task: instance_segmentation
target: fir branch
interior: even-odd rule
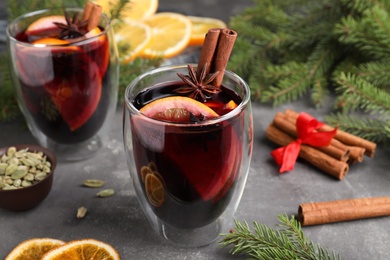
[[[20,115],[20,111],[15,97],[14,89],[12,83],[11,76],[8,67],[7,55],[4,54],[0,56],[0,81],[3,83],[0,87],[0,121],[9,121],[15,118]]]
[[[328,124],[333,126],[337,126],[341,129],[355,135],[357,135],[369,140],[376,142],[388,142],[390,139],[390,121],[377,118],[368,118],[366,117],[362,118],[361,115],[354,115],[338,113],[336,113],[325,116],[325,120]]]
[[[325,259],[329,260],[334,259],[341,259],[334,252],[330,252],[326,249],[308,240],[304,234],[299,222],[295,220],[294,215],[290,218],[286,215],[279,215],[278,217],[279,223],[276,228],[271,228],[256,222],[252,223],[254,224],[253,233],[246,222],[240,222],[235,219],[235,227],[228,234],[222,234],[224,237],[220,244],[221,246],[226,247],[231,246],[230,253],[233,254],[244,254],[257,259],[313,259],[320,260]]]
[[[356,77],[356,75],[350,74],[341,73],[341,75],[335,79],[338,85],[336,90],[339,95],[336,103],[338,108],[341,108],[344,112],[348,112],[353,111],[359,108],[367,112],[374,113],[384,114],[386,116],[390,116],[390,94],[376,87],[362,78]]]
[[[390,19],[387,11],[376,5],[371,8],[364,11],[362,18],[349,16],[343,18],[341,23],[336,25],[335,29],[335,33],[340,35],[339,39],[341,43],[354,46],[367,56],[372,58],[381,59],[390,55],[390,41],[388,37],[390,34],[390,26],[387,24]]]
[[[134,79],[138,76],[142,74],[147,71],[157,67],[160,66],[163,60],[161,58],[151,59],[143,59],[139,57],[133,61],[127,64],[120,64],[120,70],[118,98],[119,105],[123,102],[123,99],[127,85]]]
[[[230,61],[229,68],[237,69],[239,74],[250,84],[254,100],[267,103],[272,102],[275,106],[294,101],[301,98],[309,92],[313,105],[317,107],[321,106],[329,94],[336,88],[335,111],[339,110],[345,112],[361,109],[365,112],[359,119],[364,121],[364,116],[381,115],[381,120],[386,121],[390,115],[389,93],[390,87],[390,13],[390,2],[386,0],[321,0],[317,1],[303,0],[256,0],[254,8],[245,11],[231,20],[230,26],[237,31],[240,36],[237,40],[235,48]],[[383,134],[388,137],[381,136],[381,140],[390,139],[390,135]],[[350,74],[350,78],[340,76]]]
[[[390,89],[390,60],[385,60],[383,61],[374,61],[361,64],[354,72],[355,72],[357,77],[361,78],[369,82],[377,87],[380,87],[384,89]]]
[[[128,4],[129,2],[130,4],[131,0],[119,0],[114,4],[110,3],[110,7],[111,6],[109,15],[111,19],[121,20],[122,19],[122,15],[121,13],[127,9],[129,9],[130,8]]]

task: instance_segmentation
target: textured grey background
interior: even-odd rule
[[[175,248],[154,235],[137,202],[127,169],[122,144],[122,110],[118,108],[109,133],[109,141],[95,158],[75,163],[60,163],[57,168],[52,191],[42,204],[30,211],[16,213],[0,210],[0,259],[4,258],[11,249],[23,240],[35,237],[50,237],[68,240],[90,237],[108,242],[116,248],[124,259],[246,259],[242,256],[231,256],[226,249],[221,249],[216,243],[200,248]],[[303,100],[276,108],[253,103],[254,137],[254,148],[251,167],[246,187],[235,218],[251,223],[255,221],[271,226],[277,225],[277,214],[296,214],[299,203],[361,197],[390,196],[390,163],[389,159],[390,151],[389,146],[379,146],[375,158],[367,159],[362,163],[351,167],[350,171],[343,181],[338,181],[300,160],[293,171],[282,175],[277,174],[277,169],[269,153],[276,147],[265,139],[264,131],[277,111],[283,111],[287,108],[292,108],[298,111],[306,111],[321,120],[328,109],[314,110]],[[340,254],[343,259],[390,259],[390,217],[379,218],[308,227],[303,230],[310,240]],[[221,18],[228,22],[228,17],[241,11],[246,6],[250,6],[251,1],[200,0],[160,0],[160,11],[177,11],[189,14],[201,15]],[[19,143],[36,143],[29,132],[23,128],[22,119],[8,123],[0,123],[0,147]],[[83,188],[80,184],[87,178],[109,179],[107,185],[118,191],[114,197],[103,199],[95,198],[95,190]],[[86,206],[90,210],[85,219],[80,220],[76,218],[76,211],[79,206]],[[0,14],[4,14],[4,9],[0,8]],[[2,0],[0,7],[4,5]]]

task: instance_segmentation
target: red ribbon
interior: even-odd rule
[[[278,165],[281,165],[279,172],[282,173],[288,171],[293,170],[296,161],[299,154],[300,150],[302,144],[307,144],[313,146],[319,147],[324,146],[328,146],[333,138],[337,131],[337,129],[327,132],[316,131],[324,125],[324,123],[317,121],[313,116],[303,112],[299,114],[296,122],[296,126],[298,138],[286,146],[277,149],[271,152],[271,154]]]

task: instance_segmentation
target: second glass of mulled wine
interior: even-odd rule
[[[162,67],[141,75],[128,85],[125,95],[124,122],[124,144],[128,165],[137,197],[144,212],[155,231],[164,238],[176,245],[190,247],[206,245],[214,241],[223,230],[228,230],[232,225],[232,219],[243,193],[248,173],[252,149],[252,119],[249,87],[239,76],[226,70],[220,92],[196,94],[178,77],[178,73],[182,75],[187,74],[191,66],[182,65]],[[198,100],[194,99],[198,95]]]
[[[66,9],[50,9],[33,12],[21,16],[10,23],[7,29],[8,45],[10,56],[11,73],[16,90],[18,103],[26,119],[29,129],[40,144],[54,151],[60,160],[80,160],[90,157],[102,146],[105,136],[104,130],[107,120],[114,111],[116,106],[118,89],[118,66],[116,46],[114,41],[111,23],[106,15],[101,14],[101,10],[90,12],[90,17],[83,17],[86,13],[84,9],[74,8]]]

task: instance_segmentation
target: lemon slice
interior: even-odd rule
[[[168,58],[172,57],[178,54],[186,48],[189,42],[191,34],[191,23],[189,19],[185,16],[181,14],[169,12],[161,12],[163,13],[158,13],[142,21],[148,24],[152,29],[152,36],[150,42],[142,52],[143,57],[152,58],[159,57]]]
[[[130,61],[137,57],[150,41],[151,37],[151,28],[146,24],[142,22],[129,20],[128,19],[121,23],[116,25],[115,30],[115,38],[118,48],[120,61],[125,63]]]
[[[189,20],[191,21],[192,27],[190,40],[189,45],[202,45],[204,41],[205,36],[209,29],[216,28],[226,28],[227,26],[224,21],[214,18],[204,17],[192,16],[188,16]]]

